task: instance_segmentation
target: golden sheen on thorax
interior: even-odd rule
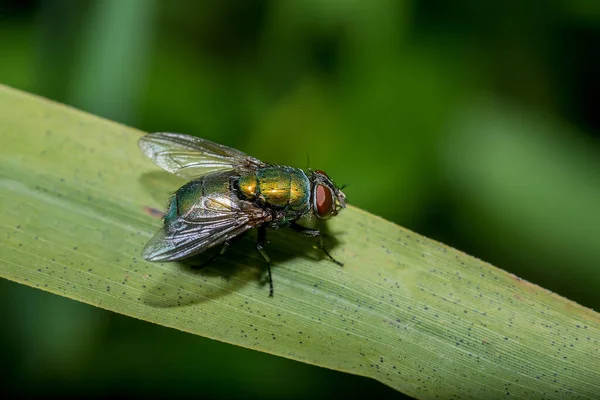
[[[268,167],[255,172],[241,176],[239,182],[239,187],[242,194],[249,200],[257,200],[263,204],[275,207],[288,207],[292,209],[305,208],[309,208],[310,186],[309,179],[303,171],[298,169],[286,167]]]

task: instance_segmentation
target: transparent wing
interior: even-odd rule
[[[144,154],[159,166],[167,171],[187,179],[197,178],[206,174],[219,171],[234,170],[239,173],[253,171],[267,165],[258,159],[251,157],[238,150],[203,139],[183,134],[161,132],[148,134],[139,139],[139,146]]]
[[[189,257],[201,253],[209,248],[222,243],[254,227],[271,220],[271,215],[249,202],[243,201],[232,201],[228,198],[220,195],[202,197],[195,208],[188,213],[163,226],[146,245],[142,253],[143,257],[150,261],[171,261]]]

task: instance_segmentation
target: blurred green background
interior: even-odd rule
[[[325,170],[339,182],[350,184],[345,191],[352,204],[446,243],[594,309],[600,309],[600,113],[598,108],[600,87],[600,4],[597,0],[513,1],[271,0],[97,0],[0,0],[0,82],[148,131],[171,131],[193,134],[237,148],[266,161],[306,167],[308,153],[313,167]],[[400,395],[376,382],[204,339],[124,317],[2,280],[0,290],[2,324],[0,343],[5,369],[1,377],[4,391],[38,395],[52,393],[76,395],[191,396],[202,398],[317,398]]]

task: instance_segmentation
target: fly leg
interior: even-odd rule
[[[192,265],[191,268],[196,269],[201,269],[211,264],[217,260],[217,259],[223,255],[224,255],[230,244],[230,241],[225,241],[220,251],[207,260],[198,265]]]
[[[331,261],[341,267],[343,267],[344,264],[341,262],[332,257],[328,251],[325,248],[322,235],[318,235],[318,245],[316,246],[315,247],[322,251]]]
[[[330,254],[325,248],[323,240],[323,236],[318,229],[310,229],[294,223],[292,223],[291,227],[302,234],[306,236],[313,237],[317,237],[318,239],[317,245],[313,247],[321,251],[334,263],[342,267],[343,267],[343,263],[333,258]]]
[[[258,228],[258,239],[256,247],[257,249],[262,255],[267,263],[269,286],[270,291],[269,293],[269,297],[273,297],[274,290],[273,289],[273,284],[271,270],[271,261],[264,249],[264,247],[266,240],[266,231],[267,229],[265,225],[263,225]]]

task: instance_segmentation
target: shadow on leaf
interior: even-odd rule
[[[166,274],[160,283],[149,289],[144,299],[145,303],[153,307],[161,308],[180,307],[211,301],[230,295],[240,294],[242,289],[248,285],[256,285],[261,289],[257,294],[267,298],[269,293],[266,263],[255,247],[256,241],[256,230],[252,230],[247,234],[233,242],[225,254],[218,256],[214,262],[204,265],[220,252],[220,247],[213,248],[197,256],[184,260],[167,264],[172,266],[172,272]],[[316,239],[305,237],[289,229],[268,230],[268,242],[265,248],[272,261],[271,267],[274,287],[274,296],[277,297],[278,288],[277,281],[277,272],[287,261],[300,257],[316,262],[327,258],[323,253],[315,248]],[[327,250],[333,249],[338,243],[335,238],[327,234],[325,240]],[[169,281],[183,281],[187,284],[177,286],[171,285]],[[333,267],[340,268],[332,263]]]

